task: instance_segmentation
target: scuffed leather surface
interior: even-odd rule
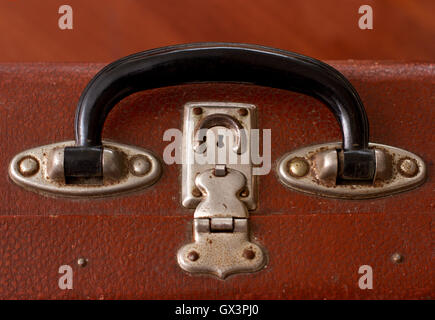
[[[191,218],[178,216],[115,215],[107,216],[36,216],[2,217],[0,224],[0,297],[5,298],[60,298],[111,299],[118,298],[153,299],[157,298],[176,299],[364,299],[433,298],[434,281],[431,257],[431,214],[410,214],[364,213],[360,214],[328,214],[256,216],[252,218],[252,229],[256,240],[267,248],[270,260],[266,269],[254,274],[242,274],[231,276],[224,281],[204,276],[192,276],[181,270],[176,261],[176,251],[191,238]],[[64,291],[58,288],[58,267],[65,264],[71,265],[73,269],[73,289]],[[373,269],[373,290],[360,290],[358,286],[358,270],[361,265],[370,265]],[[404,263],[395,265],[390,260],[391,254],[399,250],[405,257]],[[76,262],[78,257],[88,258],[88,264],[84,267],[79,267]]]
[[[136,94],[122,101],[110,114],[104,130],[104,138],[147,148],[161,157],[167,142],[161,141],[166,128],[182,128],[182,106],[187,101],[227,101],[252,103],[258,106],[259,128],[272,128],[272,172],[259,178],[259,207],[252,215],[252,231],[258,242],[267,248],[270,259],[267,269],[255,274],[233,276],[224,281],[202,276],[189,276],[178,267],[175,256],[179,247],[191,240],[191,221],[193,212],[180,206],[180,165],[165,166],[162,178],[152,187],[139,193],[116,198],[93,200],[70,200],[45,197],[25,190],[13,184],[7,176],[7,167],[12,157],[25,149],[54,142],[73,139],[73,122],[76,103],[83,88],[103,64],[0,64],[0,193],[2,197],[0,204],[0,298],[209,298],[258,298],[269,299],[306,298],[325,299],[358,298],[433,298],[434,285],[433,245],[434,181],[432,177],[435,146],[433,125],[434,119],[435,66],[428,64],[357,62],[333,62],[355,86],[365,104],[371,128],[371,141],[396,146],[420,155],[428,165],[428,179],[424,185],[410,192],[374,200],[350,201],[327,199],[290,191],[279,183],[273,170],[277,160],[286,152],[306,145],[341,140],[338,125],[329,110],[316,100],[299,94],[247,85],[215,84],[190,85],[153,90]],[[58,288],[58,267],[68,263],[74,267],[74,290],[63,291]],[[358,267],[364,264],[372,265],[374,272],[374,290],[358,289]],[[401,252],[406,257],[402,264],[393,264],[389,259],[393,252]],[[83,268],[76,266],[78,256],[89,258],[89,264]]]

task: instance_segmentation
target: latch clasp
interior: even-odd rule
[[[238,196],[241,190],[245,187],[246,179],[243,174],[236,170],[227,170],[225,175],[217,175],[213,168],[197,176],[195,182],[204,195],[203,199],[197,207],[194,216],[194,242],[181,248],[178,253],[178,262],[183,269],[192,273],[210,273],[222,278],[234,273],[258,271],[266,264],[266,257],[261,247],[249,241],[248,210]]]
[[[195,208],[193,227],[193,234],[194,242],[183,246],[178,252],[177,258],[180,266],[185,270],[191,273],[211,274],[223,279],[231,274],[257,271],[265,266],[267,259],[264,249],[257,244],[250,241],[249,224],[249,210],[256,209],[256,180],[252,173],[252,162],[250,158],[250,137],[251,129],[255,124],[255,107],[251,105],[232,103],[190,103],[185,106],[185,112],[183,161],[183,205],[189,208]],[[197,163],[193,161],[196,153],[204,153],[218,151],[220,147],[238,161],[218,161],[214,163]],[[233,132],[233,136],[224,141],[221,137],[210,139],[201,138],[198,130],[205,129],[210,132],[219,128]],[[224,157],[228,160],[232,157]]]

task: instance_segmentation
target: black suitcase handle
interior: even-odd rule
[[[171,46],[137,53],[118,60],[106,66],[93,78],[82,93],[76,112],[75,131],[76,146],[65,148],[64,167],[66,177],[102,177],[102,167],[101,163],[102,147],[101,136],[104,123],[109,112],[118,102],[127,96],[139,91],[156,88],[190,83],[209,82],[228,82],[247,83],[303,93],[318,99],[325,103],[338,120],[343,135],[343,165],[346,179],[372,179],[374,175],[375,159],[373,150],[368,149],[369,135],[368,119],[360,97],[348,80],[338,71],[325,63],[306,56],[282,50],[255,45],[222,43],[199,43],[183,45]]]

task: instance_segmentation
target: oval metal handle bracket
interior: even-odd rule
[[[358,181],[349,181],[341,180],[343,155],[340,142],[315,145],[298,149],[286,154],[278,161],[277,170],[279,179],[285,186],[298,191],[328,197],[347,199],[365,199],[385,196],[412,189],[422,184],[426,176],[426,167],[424,161],[418,156],[405,150],[390,146],[370,142],[369,147],[375,154],[376,162],[374,180]]]
[[[65,141],[30,149],[17,154],[10,163],[9,174],[12,180],[19,185],[25,188],[38,193],[66,197],[82,197],[86,198],[112,196],[128,193],[146,188],[153,184],[159,179],[162,170],[159,160],[147,150],[137,147],[109,141],[103,141],[102,154],[102,178],[86,179],[82,181],[68,181],[64,174],[64,149],[74,145],[75,141]],[[76,176],[77,180],[82,178]]]

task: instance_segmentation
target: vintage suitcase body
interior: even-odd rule
[[[179,267],[176,251],[192,241],[193,209],[182,207],[182,165],[164,165],[160,179],[150,187],[132,194],[94,199],[74,199],[41,195],[16,185],[7,174],[12,157],[27,149],[73,139],[76,104],[85,86],[104,64],[66,64],[32,63],[0,65],[0,195],[0,297],[4,299],[116,299],[432,299],[435,290],[433,238],[434,190],[433,161],[435,157],[434,120],[435,65],[422,63],[331,61],[331,65],[343,73],[356,88],[364,103],[370,125],[370,141],[401,148],[420,156],[426,163],[427,179],[421,186],[409,191],[373,199],[357,200],[334,199],[293,191],[280,183],[276,169],[279,159],[288,152],[307,146],[341,140],[340,128],[332,113],[318,100],[298,93],[247,84],[221,83],[190,84],[143,91],[123,99],[109,115],[104,127],[103,138],[121,143],[145,148],[161,159],[168,141],[163,141],[164,131],[170,128],[183,129],[183,107],[187,102],[209,101],[247,103],[257,106],[258,129],[271,128],[272,166],[270,174],[258,177],[258,207],[250,214],[251,238],[266,249],[267,265],[261,271],[231,275],[223,280],[209,275],[193,275]],[[64,290],[59,287],[59,267],[69,265],[73,273],[73,288]],[[374,287],[363,289],[359,286],[360,266],[372,267]]]

